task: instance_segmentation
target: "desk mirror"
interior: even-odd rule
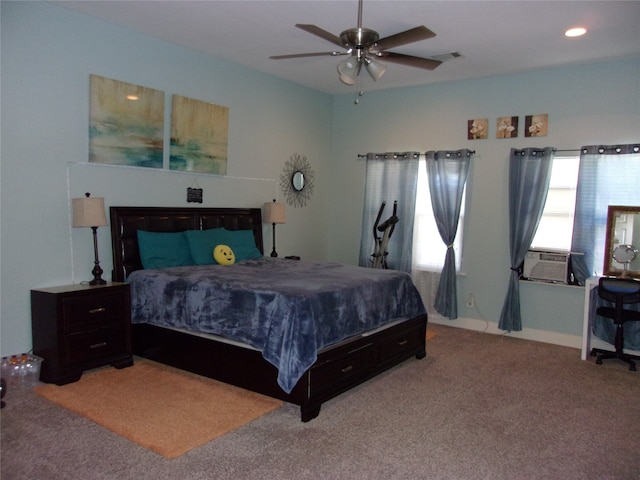
[[[608,209],[604,266],[603,271],[605,276],[615,276],[640,278],[640,206],[622,206],[610,205]]]

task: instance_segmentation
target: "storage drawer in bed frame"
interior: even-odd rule
[[[310,396],[325,395],[337,392],[346,385],[352,384],[355,379],[364,378],[376,367],[376,349],[374,343],[369,343],[355,348],[349,348],[346,352],[336,351],[330,353],[326,359],[317,361],[311,368],[309,374],[310,392]]]

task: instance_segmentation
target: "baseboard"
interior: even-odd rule
[[[459,318],[452,320],[430,312],[429,317],[429,323],[434,324],[438,324],[452,327],[461,328],[493,334],[500,335],[552,344],[580,349],[582,348],[582,336],[565,334],[555,332],[524,328],[520,331],[507,332],[498,328],[498,323],[478,319],[468,318]]]

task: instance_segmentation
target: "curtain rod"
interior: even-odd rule
[[[554,153],[571,153],[575,152],[580,153],[586,152],[585,146],[584,148],[564,149],[560,149],[552,148]],[[358,158],[367,158],[367,154],[358,154]],[[636,152],[640,149],[637,145],[633,144],[634,148],[634,152]],[[423,157],[427,154],[422,153],[418,153],[418,157]],[[474,154],[476,153],[475,150],[469,150],[469,153]],[[602,147],[603,151],[607,148]],[[613,146],[608,148],[614,148]]]
[[[556,152],[580,152],[583,150],[579,148],[573,149],[555,149],[554,147],[553,151]],[[367,158],[367,154],[357,154],[358,158]],[[417,154],[421,157],[426,156],[426,154],[422,153]],[[475,150],[470,150],[469,153],[476,154]]]
[[[367,155],[369,154],[357,154],[358,158],[367,158]],[[426,156],[426,154],[424,153],[419,153],[418,151],[418,156],[421,157]],[[475,150],[469,150],[469,153],[474,154],[476,153]],[[395,153],[393,152],[384,152],[387,153]],[[401,152],[404,153],[406,152]],[[399,151],[398,153],[400,153]]]
[[[553,151],[556,152],[580,152],[583,150],[579,148],[573,149],[555,149],[554,147]],[[366,158],[368,154],[357,154],[358,158]],[[475,150],[471,150],[468,152],[475,154]],[[419,156],[424,156],[427,154],[421,153],[419,153]]]

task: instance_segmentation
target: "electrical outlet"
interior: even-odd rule
[[[470,293],[467,298],[466,305],[469,308],[475,308],[475,300],[473,294]]]

